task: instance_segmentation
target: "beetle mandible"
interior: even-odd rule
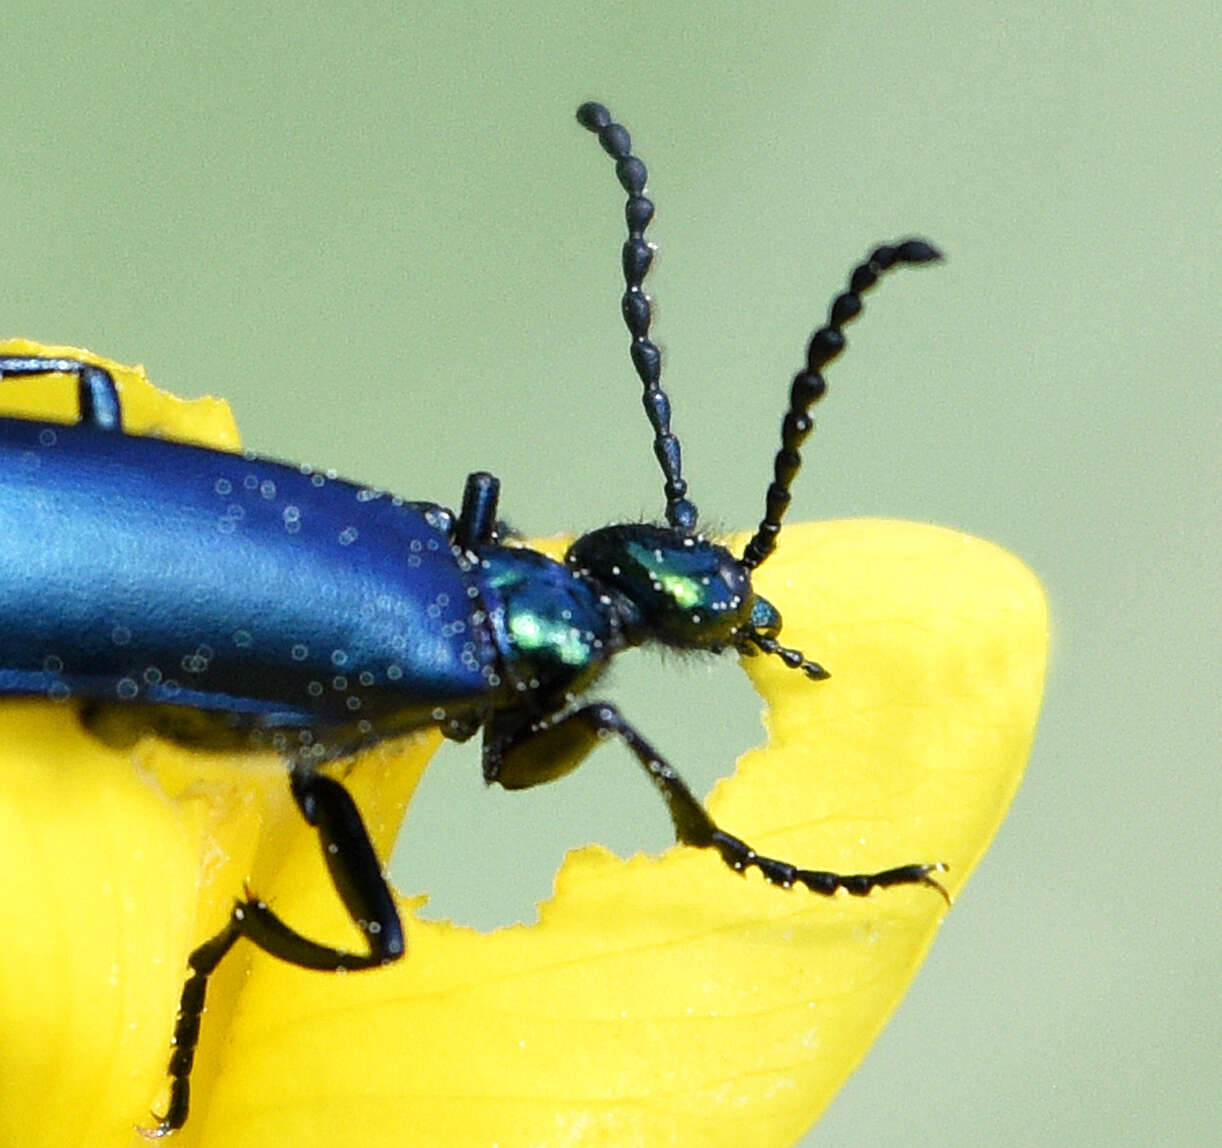
[[[124,433],[121,398],[108,371],[81,359],[0,355],[0,378],[65,373],[77,378],[80,418],[69,426],[5,417],[0,426],[0,695],[72,699],[90,728],[121,726],[211,748],[264,745],[282,752],[295,802],[318,835],[336,891],[366,941],[367,952],[346,951],[303,936],[251,892],[236,902],[226,927],[191,953],[176,1024],[168,1107],[147,1134],[161,1137],[181,1127],[188,1116],[190,1079],[209,977],[240,937],[292,965],[328,971],[369,969],[401,958],[406,946],[399,915],[358,810],[348,793],[323,767],[381,740],[431,725],[458,742],[482,732],[484,780],[517,790],[553,780],[577,767],[603,735],[622,739],[666,802],[680,843],[713,849],[736,872],[754,867],[776,886],[864,895],[879,887],[919,883],[946,895],[932,874],[943,866],[914,862],[874,874],[840,875],[765,857],[715,823],[669,763],[611,703],[587,695],[616,653],[639,645],[771,655],[817,682],[827,671],[779,641],[780,613],[752,589],[752,574],[773,552],[812,421],[808,410],[825,392],[822,370],[846,345],[842,327],[862,311],[862,295],[893,267],[938,260],[936,248],[916,238],[878,247],[857,267],[808,345],[806,365],[794,376],[762,522],[739,557],[699,532],[660,380],[661,355],[649,337],[652,305],[642,286],[654,252],[643,236],[655,211],[627,131],[598,103],[585,103],[576,115],[611,157],[627,198],[622,311],[664,482],[665,523],[617,523],[579,536],[561,562],[503,538],[497,515],[499,480],[484,471],[469,475],[458,514],[436,504],[403,500],[284,463]],[[270,482],[278,494],[273,502],[259,493]],[[344,689],[321,689],[340,675]]]

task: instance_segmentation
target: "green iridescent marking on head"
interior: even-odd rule
[[[686,609],[690,609],[699,605],[702,599],[701,587],[695,579],[677,574],[665,574],[658,577],[658,581],[668,596],[679,606]]]

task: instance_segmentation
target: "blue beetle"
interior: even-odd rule
[[[249,892],[236,903],[226,927],[191,954],[176,1024],[169,1107],[148,1134],[166,1136],[187,1120],[190,1078],[209,976],[240,937],[297,966],[331,971],[365,969],[396,960],[406,951],[400,918],[359,812],[345,788],[322,768],[382,739],[431,725],[458,742],[483,732],[483,777],[509,788],[528,788],[574,770],[605,734],[621,737],[667,802],[679,842],[715,849],[732,870],[755,867],[777,886],[862,895],[884,885],[923,884],[944,893],[932,874],[942,866],[915,862],[874,874],[840,875],[765,857],[717,826],[671,766],[611,703],[586,696],[616,653],[648,642],[681,649],[769,654],[814,680],[828,676],[820,666],[778,642],[782,618],[752,587],[752,572],[772,554],[812,422],[808,410],[825,392],[822,368],[844,349],[843,326],[861,311],[861,296],[891,267],[937,260],[937,249],[917,238],[879,247],[855,271],[809,343],[806,366],[794,377],[763,520],[740,557],[698,532],[696,508],[687,496],[643,286],[653,253],[643,234],[653,215],[644,165],[632,152],[629,135],[600,104],[587,103],[577,116],[612,158],[627,199],[623,313],[664,480],[665,524],[615,524],[578,537],[561,562],[504,538],[497,516],[499,482],[487,472],[469,475],[458,514],[433,503],[407,501],[304,467],[124,433],[121,398],[108,371],[83,359],[0,355],[0,378],[65,373],[78,379],[79,420],[70,425],[0,418],[0,695],[70,699],[87,726],[112,740],[150,732],[190,746],[272,746],[284,756],[295,802],[318,836],[336,891],[367,944],[365,953],[342,950],[305,937]]]

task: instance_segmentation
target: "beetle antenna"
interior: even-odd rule
[[[631,138],[625,127],[613,121],[607,108],[597,102],[582,103],[577,112],[578,123],[597,136],[602,147],[615,161],[617,178],[628,196],[625,208],[628,237],[622,249],[622,264],[626,287],[620,308],[631,336],[630,357],[643,386],[642,402],[654,432],[654,454],[663,473],[667,523],[685,533],[694,529],[697,518],[696,506],[686,498],[687,485],[682,476],[680,443],[670,429],[670,401],[660,385],[661,351],[647,336],[652,318],[649,298],[642,287],[652,261],[653,249],[643,236],[654,214],[654,204],[644,193],[648,173],[643,162],[631,153]]]
[[[837,296],[831,304],[827,323],[813,334],[808,345],[806,367],[794,377],[791,387],[789,405],[782,424],[782,444],[774,459],[774,478],[767,491],[765,514],[755,534],[745,547],[741,561],[749,570],[758,567],[773,553],[784,515],[791,500],[790,487],[801,467],[801,447],[814,424],[809,414],[810,407],[822,397],[827,387],[821,369],[839,355],[846,345],[842,327],[858,316],[863,309],[862,294],[874,287],[884,273],[899,265],[928,263],[941,260],[941,253],[928,241],[912,238],[893,245],[879,246],[851,273],[848,290]]]

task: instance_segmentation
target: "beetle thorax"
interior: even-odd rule
[[[560,697],[582,693],[601,673],[610,657],[625,646],[619,614],[589,583],[562,564],[535,550],[497,546],[480,555],[481,588],[485,596],[490,627],[499,651],[503,696],[510,705],[547,709],[555,706]]]

